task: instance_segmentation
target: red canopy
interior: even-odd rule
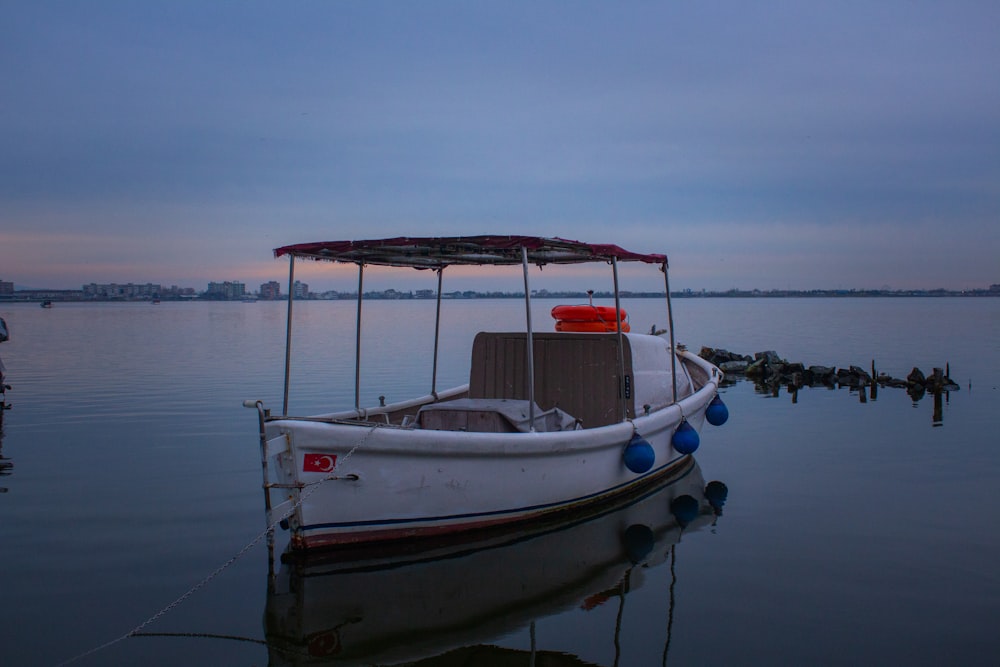
[[[667,255],[634,253],[610,244],[592,244],[563,239],[522,236],[467,236],[463,237],[401,237],[387,239],[306,243],[281,247],[274,250],[275,257],[286,255],[304,258],[337,262],[434,269],[452,265],[513,265],[522,263],[522,248],[527,249],[529,263],[540,265],[552,263],[567,264],[591,262],[628,261],[662,264],[667,262]]]

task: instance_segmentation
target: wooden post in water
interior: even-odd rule
[[[870,392],[870,397],[873,401],[877,399],[877,388],[878,384],[877,379],[877,372],[875,363],[874,358],[871,363],[871,371],[872,382]]]

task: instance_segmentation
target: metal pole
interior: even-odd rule
[[[522,245],[522,263],[525,295],[526,317],[526,352],[529,410],[529,421],[531,432],[535,431],[535,416],[534,377],[533,334],[531,312],[527,248]]]
[[[435,329],[433,359],[432,382],[431,395],[436,399],[437,397],[436,387],[438,364],[439,341],[441,310],[442,295],[441,297],[442,285],[443,267],[437,268],[438,279]]]
[[[361,357],[361,325],[363,285],[363,270],[364,266],[363,262],[359,262],[358,294],[357,301],[356,324],[356,359],[355,382],[355,408],[360,414],[360,389]]]
[[[667,260],[660,266],[665,278],[665,286],[667,302],[668,320],[671,361],[672,393],[672,402],[677,403],[676,361],[676,355],[674,335],[674,326],[672,314],[672,307],[670,293]]]
[[[292,325],[293,302],[293,294],[294,266],[295,254],[289,254],[289,278],[287,308],[286,337],[285,363],[284,372],[284,381],[283,404],[282,414],[288,416],[288,406],[290,379],[290,364]]]
[[[536,663],[536,654],[537,650],[536,637],[536,629],[535,622],[533,619],[530,624],[530,628],[529,632],[530,636],[530,646],[529,667],[535,667]]]
[[[618,354],[620,386],[620,394],[622,409],[622,416],[623,422],[629,418],[627,397],[624,355],[624,335],[622,331],[621,312],[617,258],[612,257],[612,261],[614,290],[617,330]]]

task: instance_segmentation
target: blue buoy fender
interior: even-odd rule
[[[706,486],[704,493],[707,500],[717,514],[721,515],[723,507],[728,497],[728,488],[722,481],[710,481]]]
[[[693,521],[699,516],[700,509],[699,502],[693,497],[689,495],[681,495],[671,501],[670,506],[670,511],[681,526],[685,527]]]
[[[676,451],[682,454],[691,454],[696,451],[699,445],[700,439],[696,430],[688,423],[686,419],[682,419],[674,433],[671,440],[671,444]]]
[[[707,421],[714,426],[719,426],[723,424],[728,420],[729,415],[728,408],[717,393],[706,409],[705,416]]]
[[[644,473],[651,469],[655,461],[655,454],[651,445],[637,433],[634,433],[630,441],[625,447],[623,454],[624,463],[631,472],[638,474]]]
[[[630,560],[633,564],[637,564],[643,561],[653,549],[655,542],[655,537],[651,528],[644,524],[632,524],[627,528],[622,536],[622,541],[626,552]]]

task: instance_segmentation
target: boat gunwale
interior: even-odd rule
[[[331,446],[321,449],[344,449],[343,440],[358,437],[360,433],[372,431],[370,436],[363,436],[366,450],[381,455],[400,453],[417,456],[458,456],[469,458],[504,456],[547,456],[556,453],[578,452],[618,447],[636,433],[649,437],[703,411],[717,391],[722,375],[720,371],[710,372],[708,380],[693,393],[674,403],[628,420],[591,428],[558,431],[484,432],[412,428],[375,421],[355,421],[349,418],[353,411],[325,417],[271,417],[266,421],[270,430],[323,430],[342,434],[330,440]],[[678,353],[708,369],[713,368],[710,364],[689,352],[679,350]],[[300,451],[320,451],[320,448],[311,447]]]

